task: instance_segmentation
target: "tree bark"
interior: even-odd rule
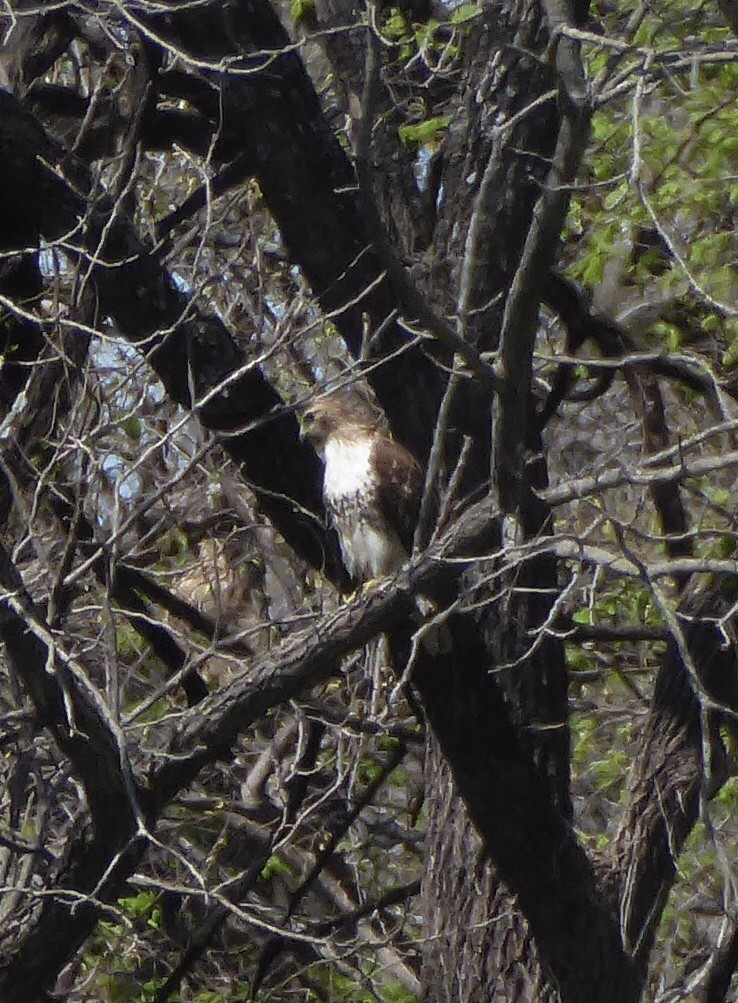
[[[444,155],[441,183],[444,194],[435,227],[434,289],[457,306],[465,337],[486,350],[497,349],[507,292],[521,257],[534,207],[554,149],[558,122],[553,75],[533,54],[545,50],[546,35],[537,3],[500,4],[475,33],[466,54],[467,76]],[[505,869],[496,853],[486,865],[481,861],[473,804],[454,766],[460,750],[449,751],[441,722],[434,730],[450,767],[441,768],[439,747],[432,741],[427,752],[426,780],[429,809],[428,861],[423,888],[430,946],[425,956],[424,977],[429,999],[436,1003],[502,999],[511,987],[518,987],[513,999],[556,999],[558,981],[562,998],[575,999],[592,991],[583,957],[572,963],[537,930],[540,951],[549,957],[542,963],[529,925],[531,900],[536,898],[544,924],[569,923],[564,897],[533,880],[523,902],[501,878]],[[532,657],[525,657],[526,635],[548,615],[550,599],[525,595],[526,581],[555,590],[556,562],[545,561],[525,572],[507,602],[482,614],[483,650],[467,661],[453,691],[443,692],[443,678],[433,679],[440,714],[447,718],[452,705],[460,717],[503,698],[518,735],[563,825],[570,815],[566,675],[561,644],[548,637]],[[474,433],[475,450],[466,488],[479,489],[490,471],[492,433],[490,401],[464,387],[452,404],[452,423]],[[501,737],[495,722],[483,717],[477,729],[462,730],[453,739],[472,760],[488,761]],[[512,805],[501,795],[509,768],[501,762],[491,772],[487,801],[500,816],[509,818]],[[528,495],[521,515],[527,534],[536,535],[546,526],[549,514]],[[604,944],[615,948],[605,967],[621,958],[611,920],[604,919]],[[534,469],[536,487],[545,485],[545,466]],[[529,814],[521,824],[530,832],[540,823]],[[517,387],[524,409],[529,407],[527,387]],[[540,449],[532,430],[526,447],[532,452]],[[422,691],[426,707],[435,694]],[[526,293],[535,304],[535,289]]]

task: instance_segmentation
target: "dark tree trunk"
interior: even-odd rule
[[[538,4],[500,4],[476,35],[467,52],[467,76],[461,96],[461,115],[445,151],[441,181],[447,194],[435,222],[433,288],[444,290],[444,310],[459,302],[470,318],[464,335],[487,350],[499,347],[505,300],[521,255],[534,206],[554,148],[558,118],[554,101],[529,114],[509,133],[500,135],[494,125],[512,117],[553,86],[552,75],[533,55],[546,49],[546,33]],[[426,760],[426,794],[429,814],[427,860],[423,891],[429,948],[425,955],[424,978],[429,1000],[435,1003],[484,1003],[495,999],[534,1000],[559,999],[549,969],[543,964],[519,902],[486,857],[469,813],[469,795],[460,796],[453,768],[455,754],[431,737]],[[488,689],[498,689],[534,760],[551,800],[566,817],[570,816],[566,676],[561,644],[547,639],[533,657],[523,658],[529,630],[546,619],[550,600],[527,597],[522,590],[504,606],[487,613],[480,624],[485,646],[466,661],[463,682],[466,707],[484,706]],[[455,422],[475,434],[475,457],[469,475],[471,489],[482,486],[489,475],[491,438],[490,405],[486,397],[470,398],[466,384],[454,400]],[[467,745],[462,754],[483,761],[494,755],[495,725],[490,719],[486,727],[460,732],[456,740]],[[534,565],[525,576],[540,587],[555,588],[556,565],[549,561]],[[523,517],[530,536],[542,531],[549,513],[533,504]],[[591,992],[590,978],[581,971],[582,987]],[[538,469],[538,487],[545,483],[545,468]],[[463,184],[469,176],[483,179],[479,185]],[[510,670],[501,669],[507,661],[518,663]],[[480,103],[480,92],[495,98]],[[494,770],[489,783],[500,786]],[[507,811],[503,798],[496,810]]]
[[[498,878],[485,853],[477,830],[471,822],[445,757],[437,742],[431,738],[426,749],[426,798],[428,821],[423,903],[425,934],[431,947],[425,954],[423,974],[427,1000],[440,1003],[462,1000],[472,1003],[527,1000],[544,1003],[557,997],[541,965],[537,949],[518,903]]]

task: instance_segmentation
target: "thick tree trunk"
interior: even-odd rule
[[[523,248],[534,206],[554,148],[558,118],[554,101],[543,102],[534,112],[528,106],[554,86],[551,72],[532,55],[545,49],[546,39],[538,3],[501,4],[487,19],[468,47],[466,81],[461,97],[461,111],[448,140],[441,181],[445,195],[436,221],[433,289],[444,293],[445,309],[457,302],[465,337],[488,350],[497,348],[505,299]],[[428,999],[436,1003],[486,1003],[493,1000],[543,1000],[559,998],[516,896],[511,893],[485,854],[451,767],[454,754],[431,735],[426,758],[426,794],[428,809],[427,863],[423,888],[427,944],[423,973]],[[566,676],[561,645],[547,641],[537,655],[500,672],[505,663],[523,656],[527,629],[545,619],[550,602],[511,595],[504,608],[487,610],[481,621],[486,650],[477,654],[476,666],[466,661],[463,682],[466,706],[483,705],[490,686],[500,690],[512,720],[527,738],[526,749],[563,817],[570,814]],[[468,479],[471,490],[483,484],[488,476],[492,432],[489,402],[483,397],[470,397],[466,385],[453,403],[454,422],[475,436],[475,455]],[[484,761],[491,755],[492,720],[487,734],[483,727],[457,740],[477,743],[466,754]],[[530,572],[537,585],[555,588],[555,565],[549,561]],[[526,518],[528,533],[540,532],[548,516],[545,511],[532,510]],[[500,124],[513,119],[525,108],[530,109],[508,133]],[[490,669],[498,668],[493,682]]]
[[[454,1003],[459,1000],[475,1003],[517,1002],[547,1003],[558,999],[543,969],[535,944],[517,901],[499,881],[458,791],[447,761],[436,740],[431,735],[426,748],[426,801],[428,821],[423,889],[424,931],[428,941],[423,970],[425,998],[433,1003]]]

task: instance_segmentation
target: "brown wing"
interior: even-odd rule
[[[404,548],[410,554],[421,501],[424,479],[420,465],[406,448],[384,435],[376,433],[370,459],[377,477],[378,485],[377,495],[380,511],[389,526],[397,533]]]

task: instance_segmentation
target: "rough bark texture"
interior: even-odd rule
[[[497,348],[505,301],[500,294],[510,286],[521,254],[534,206],[554,147],[558,116],[552,101],[526,116],[509,132],[497,128],[554,85],[551,74],[533,58],[516,54],[541,51],[546,43],[539,5],[522,3],[501,6],[489,18],[469,49],[467,78],[461,97],[461,113],[453,122],[440,180],[446,192],[435,227],[436,246],[441,248],[432,271],[434,287],[470,314],[464,335],[487,350]],[[542,967],[518,903],[491,868],[479,864],[479,841],[468,814],[469,798],[460,798],[452,769],[440,768],[438,748],[433,742],[428,750],[427,784],[430,809],[427,870],[424,885],[425,907],[435,947],[426,954],[424,973],[430,999],[437,1001],[502,999],[517,984],[515,999],[555,998],[548,969]],[[491,679],[489,669],[517,661],[524,653],[526,631],[546,618],[548,603],[522,596],[484,619],[486,653],[470,662],[463,678],[470,706],[483,706],[488,690],[501,689],[509,712],[526,737],[527,750],[537,761],[547,789],[566,818],[569,814],[566,676],[560,644],[546,641],[533,659],[529,658]],[[466,387],[456,395],[455,410],[463,412],[466,430],[474,422],[476,453],[470,476],[479,486],[488,476],[491,443],[490,404],[484,399],[471,401]],[[487,760],[496,730],[490,721],[480,727],[468,755]],[[522,518],[532,536],[544,526],[548,514],[529,502]],[[553,584],[554,566],[548,561],[523,574],[530,581]],[[556,972],[564,986],[573,973]],[[501,801],[496,809],[505,814],[513,807]],[[496,916],[515,917],[509,922],[488,922]],[[470,739],[461,731],[456,740],[463,747]],[[479,958],[485,958],[485,971],[478,972]],[[535,733],[530,726],[550,726]],[[456,907],[464,902],[461,921]],[[495,99],[480,102],[482,93]],[[542,485],[545,469],[537,474]]]

